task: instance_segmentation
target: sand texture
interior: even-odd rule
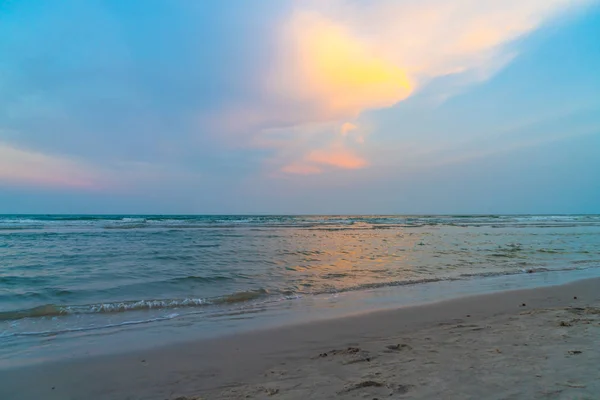
[[[485,318],[474,322],[468,317],[440,323],[436,326],[406,335],[359,341],[349,346],[282,363],[245,383],[236,384],[228,388],[218,388],[204,394],[207,399],[238,399],[242,398],[265,399],[382,399],[387,398],[434,399],[600,399],[600,307],[564,307],[523,311],[516,315]]]
[[[325,321],[173,346],[141,352],[100,357],[0,371],[0,399],[11,399],[347,399],[600,399],[600,279],[591,279],[560,286],[505,292]]]

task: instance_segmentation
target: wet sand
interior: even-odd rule
[[[0,371],[0,399],[7,399],[279,399],[431,399],[600,399],[600,279],[595,278],[559,286],[496,293],[306,324],[182,344],[139,352],[82,359]]]

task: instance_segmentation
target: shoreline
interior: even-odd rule
[[[70,329],[66,321],[52,319],[40,322],[61,324],[60,330],[47,329],[28,321],[28,326],[40,332],[3,336],[4,345],[0,352],[0,371],[22,367],[107,355],[114,355],[134,351],[141,351],[220,337],[274,329],[342,318],[382,311],[441,302],[462,297],[512,290],[551,286],[600,276],[599,269],[594,267],[578,269],[566,268],[526,273],[479,276],[463,279],[443,279],[430,282],[401,285],[389,285],[363,290],[304,296],[283,301],[250,303],[229,308],[215,309],[210,308],[174,310],[150,310],[133,313],[116,313],[108,325]],[[71,324],[84,321],[70,315]],[[81,317],[96,317],[92,314]]]
[[[594,310],[600,306],[600,278],[592,278],[555,286],[548,286],[468,296],[419,305],[412,305],[391,310],[373,311],[357,315],[316,321],[170,345],[152,349],[55,362],[3,370],[0,376],[0,397],[15,399],[121,398],[169,399],[184,395],[206,398],[286,398],[353,398],[372,394],[373,398],[391,394],[419,398],[421,392],[433,396],[432,386],[414,377],[405,382],[390,383],[395,377],[382,378],[404,362],[411,362],[409,369],[403,368],[404,376],[409,371],[427,371],[439,362],[440,351],[450,339],[464,338],[474,343],[470,349],[475,353],[484,351],[492,366],[501,353],[493,354],[477,346],[475,342],[488,332],[501,344],[519,333],[538,334],[548,337],[565,328],[555,321],[535,332],[527,329],[515,331],[515,324],[539,323],[553,318],[566,319],[572,307]],[[592,367],[585,382],[555,389],[562,393],[566,390],[584,392],[590,388],[599,389],[586,381],[600,377]],[[590,324],[578,325],[569,330],[597,329],[595,338],[600,338],[599,317],[594,311],[589,315]],[[588,357],[598,363],[600,351],[595,350],[567,355],[581,364]],[[392,355],[415,353],[414,348],[429,348],[426,354],[414,354],[400,363],[385,364]],[[541,354],[559,344],[550,341],[546,343],[519,343],[531,353],[537,345],[553,347],[535,352]],[[422,343],[424,335],[430,338],[427,345]],[[465,386],[460,393],[470,393]],[[583,346],[581,340],[572,346]],[[344,374],[350,374],[356,378],[347,378]],[[508,389],[517,390],[509,384]]]

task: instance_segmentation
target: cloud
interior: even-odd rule
[[[290,174],[305,175],[320,174],[322,171],[322,169],[316,166],[303,163],[295,163],[284,166],[281,170],[285,173]]]
[[[282,33],[283,42],[281,51],[282,59],[274,76],[278,78],[269,82],[272,93],[302,102],[311,102],[317,106],[320,116],[333,119],[341,117],[356,117],[363,109],[386,107],[390,106],[410,95],[413,86],[408,77],[405,70],[386,58],[386,54],[377,52],[372,46],[356,37],[348,27],[318,12],[300,10],[295,12]]]
[[[320,149],[312,151],[306,156],[306,160],[313,163],[332,166],[345,169],[357,169],[365,167],[368,163],[366,161],[349,150],[341,146],[336,146],[329,149]]]
[[[0,185],[19,185],[56,188],[70,188],[76,190],[103,190],[107,189],[123,193],[131,192],[145,187],[150,188],[155,188],[157,184],[163,185],[177,183],[183,183],[187,184],[199,182],[201,178],[199,174],[184,168],[167,165],[156,162],[120,161],[97,164],[77,158],[65,156],[51,155],[32,150],[19,148],[6,143],[0,142]]]
[[[352,117],[368,109],[387,107],[405,99],[433,78],[450,74],[493,70],[496,65],[505,63],[507,54],[515,51],[504,46],[510,42],[531,32],[557,13],[587,1],[581,0],[497,0],[483,2],[476,0],[390,0],[368,1],[340,0],[315,0],[298,2],[295,10],[282,29],[280,73],[276,73],[277,94],[284,94],[289,98],[314,101],[333,118],[340,116]]]
[[[341,127],[342,134],[348,134],[361,114],[368,110],[390,107],[408,98],[436,78],[455,75],[457,84],[463,86],[488,79],[518,55],[518,48],[509,44],[535,30],[558,14],[587,2],[583,0],[496,0],[483,2],[478,0],[388,0],[368,1],[346,0],[299,0],[287,19],[281,23],[279,46],[276,50],[275,60],[259,82],[263,88],[253,104],[238,105],[234,113],[227,118],[228,122],[246,127],[245,132],[255,137],[271,129],[291,129],[299,135],[305,135],[300,128],[317,123],[331,123]],[[368,164],[356,150],[344,150],[326,143],[307,151],[303,149],[305,162],[348,168],[362,168]],[[317,168],[301,168],[289,160],[294,167],[287,167],[286,172],[317,173]],[[445,99],[452,93],[439,93],[436,98]],[[452,87],[453,93],[460,91],[455,83]],[[356,142],[365,142],[365,137],[357,137]]]
[[[130,21],[130,10],[110,10],[95,6],[45,13],[20,7],[22,19],[39,14],[41,30],[16,29],[19,23],[6,25],[2,47],[10,56],[1,68],[0,128],[23,132],[9,138],[24,147],[2,148],[0,179],[50,185],[89,187],[108,181],[119,186],[183,174],[178,168],[213,173],[215,160],[227,164],[229,158],[218,154],[224,147],[253,147],[247,158],[236,155],[231,171],[238,165],[250,166],[263,160],[268,169],[289,174],[315,174],[340,169],[352,171],[375,164],[373,135],[367,136],[364,128],[367,110],[390,107],[413,96],[439,76],[460,75],[461,86],[489,78],[518,53],[518,47],[509,44],[584,0],[290,0],[283,7],[247,5],[247,12],[224,13],[222,19],[178,5],[152,10],[127,30],[118,29],[124,21]],[[118,166],[119,161],[137,161],[158,165],[156,171],[147,166]],[[154,29],[151,23],[157,14],[166,17],[165,29]],[[261,40],[250,43],[244,38],[259,27]],[[219,37],[215,45],[206,47],[198,38]],[[96,46],[91,54],[89,43],[81,37],[91,37]],[[78,159],[49,154],[78,154]],[[94,25],[74,23],[81,20],[95,20]],[[145,46],[150,36],[158,46]],[[281,18],[270,25],[271,18]]]
[[[0,143],[0,183],[41,186],[86,189],[98,189],[101,185],[101,180],[97,173],[83,163],[71,159],[18,149],[6,144]]]
[[[358,129],[356,125],[355,125],[351,123],[347,122],[343,124],[340,130],[340,133],[344,136],[345,136],[351,131]]]
[[[294,128],[271,131],[271,135],[277,135],[279,140],[271,140],[271,145],[280,154],[272,163],[279,166],[280,171],[286,174],[311,175],[325,172],[332,169],[351,170],[359,169],[368,166],[367,160],[358,154],[364,141],[365,131],[358,126],[350,123],[343,123],[340,128],[337,124],[325,123]]]

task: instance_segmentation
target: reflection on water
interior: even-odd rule
[[[421,241],[422,233],[418,232],[400,233],[395,230],[383,231],[345,229],[336,231],[317,229],[299,230],[280,244],[285,250],[276,249],[275,253],[280,258],[279,265],[285,266],[283,279],[290,284],[284,288],[286,292],[304,294],[346,290],[368,284],[393,280],[408,280],[418,278],[419,274],[414,272],[416,244]]]

